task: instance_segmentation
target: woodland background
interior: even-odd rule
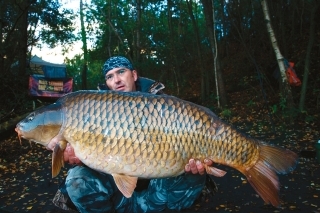
[[[208,107],[225,120],[252,137],[287,148],[299,154],[299,161],[296,170],[287,175],[280,176],[281,188],[281,210],[265,205],[241,175],[234,170],[228,170],[227,178],[215,179],[219,189],[215,196],[195,204],[188,211],[209,212],[320,212],[319,197],[320,149],[316,160],[315,144],[320,138],[320,21],[319,0],[170,0],[165,1],[147,0],[68,0],[80,6],[80,11],[65,10],[61,6],[66,0],[0,0],[0,131],[3,123],[12,123],[11,129],[5,133],[0,132],[0,212],[59,212],[52,204],[52,199],[63,176],[58,179],[51,179],[51,152],[39,145],[20,144],[12,127],[35,107],[54,101],[34,98],[28,95],[28,78],[31,71],[28,65],[33,47],[46,45],[52,47],[62,44],[66,53],[74,42],[81,41],[83,45],[83,53],[71,58],[66,58],[68,76],[74,78],[74,91],[81,89],[96,89],[97,84],[105,82],[101,70],[104,60],[114,55],[124,55],[131,60],[140,75],[162,82],[167,86],[164,92]],[[283,71],[283,63],[285,59],[295,63],[295,70],[302,83],[300,86],[289,86]],[[81,30],[78,34],[73,24],[79,20],[81,24]],[[277,68],[282,74],[280,79],[275,79],[273,75]],[[266,7],[261,7],[267,3],[270,21],[265,16]],[[88,48],[88,42],[93,44],[93,48]]]
[[[160,81],[166,85],[166,93],[204,105],[227,118],[235,115],[232,109],[236,107],[246,110],[248,116],[253,109],[263,116],[259,119],[271,121],[271,117],[284,123],[289,120],[291,124],[297,119],[308,121],[317,121],[320,108],[320,23],[319,0],[204,0],[200,1],[188,0],[169,0],[165,1],[147,0],[90,0],[68,0],[80,5],[80,11],[65,10],[61,6],[66,1],[52,0],[0,0],[0,6],[0,121],[32,110],[32,98],[28,94],[28,77],[30,73],[28,62],[33,47],[44,45],[51,47],[61,44],[66,52],[75,40],[82,40],[83,53],[71,58],[66,58],[68,76],[74,77],[74,91],[81,89],[96,89],[97,84],[105,82],[100,70],[104,61],[112,55],[124,55],[131,60],[140,75]],[[285,79],[275,79],[273,73],[285,59],[294,62],[296,73],[303,85],[296,87],[284,87],[288,84]],[[271,24],[281,56],[277,58],[266,25]],[[266,21],[261,3],[267,3],[271,21]],[[73,23],[77,20],[81,21],[81,32],[77,35]],[[87,42],[93,43],[93,48],[88,48]],[[233,100],[236,95],[239,101]]]

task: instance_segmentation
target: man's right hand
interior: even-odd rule
[[[74,165],[74,164],[78,165],[82,165],[82,162],[76,157],[73,147],[69,144],[71,143],[68,143],[66,148],[64,152],[64,161],[69,163],[70,164]]]

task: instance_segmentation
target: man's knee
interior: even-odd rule
[[[206,175],[183,174],[176,177],[170,178],[156,179],[152,180],[148,189],[149,195],[148,200],[151,208],[156,209],[162,209],[166,207],[170,209],[180,210],[186,208],[190,207],[199,196],[205,184]]]
[[[68,172],[66,180],[69,180],[75,178],[89,177],[93,176],[95,172],[91,169],[87,167],[81,166],[76,166],[72,168],[71,168]]]
[[[179,210],[187,208],[189,208],[199,196],[200,195],[202,190],[205,185],[206,175],[205,175],[183,174],[179,179],[175,185],[168,192],[168,202],[167,207],[170,209]]]
[[[66,189],[70,198],[80,212],[84,211],[105,212],[113,208],[113,203],[111,202],[111,198],[114,193],[114,187],[109,179],[109,175],[103,174],[95,171],[89,168],[77,166],[69,170],[66,180]]]

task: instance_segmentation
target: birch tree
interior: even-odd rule
[[[271,20],[270,19],[268,6],[266,0],[262,0],[261,3],[267,28],[273,49],[275,53],[279,68],[281,76],[281,92],[282,98],[284,98],[286,102],[286,105],[290,112],[292,111],[294,104],[290,86],[289,85],[288,80],[286,76],[286,70],[284,64],[284,58],[281,53],[278,45],[276,37],[271,24]]]

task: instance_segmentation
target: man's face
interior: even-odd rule
[[[137,77],[137,72],[134,70],[132,71],[126,68],[115,68],[109,71],[108,71],[105,77],[106,81],[106,84],[110,90],[121,91],[125,92],[129,92],[136,91],[135,81],[137,80],[138,76]]]

